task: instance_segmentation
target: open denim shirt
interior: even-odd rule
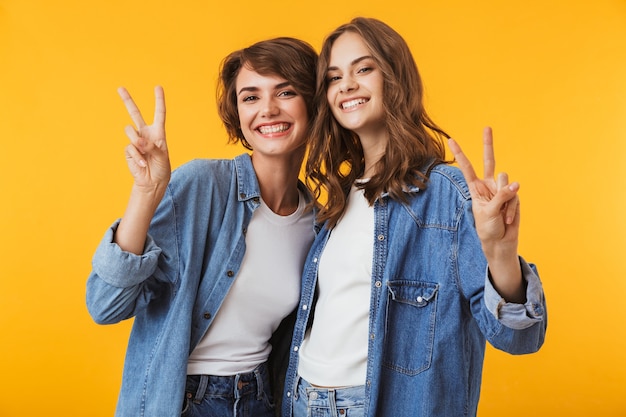
[[[407,205],[382,195],[375,203],[375,228],[369,321],[368,354],[365,388],[365,417],[411,416],[444,417],[474,416],[477,410],[486,340],[499,349],[514,354],[536,352],[544,342],[547,319],[544,295],[535,267],[520,259],[527,290],[525,304],[506,303],[490,283],[487,264],[475,229],[469,190],[459,169],[451,166],[439,165],[432,169],[426,190],[412,189]],[[330,233],[326,227],[317,236],[305,264],[301,296],[292,343],[283,401],[283,417],[292,416],[292,400],[297,379],[298,349],[302,342],[308,325],[314,314],[315,293],[319,259]]]
[[[87,282],[87,307],[94,320],[103,325],[135,317],[127,350],[121,390],[116,411],[118,417],[142,417],[179,416],[182,408],[189,355],[210,326],[238,273],[245,251],[245,233],[253,213],[260,204],[260,190],[249,154],[243,154],[232,160],[197,160],[189,162],[174,171],[166,193],[153,218],[143,255],[137,255],[124,251],[112,241],[117,223],[107,231],[93,258],[93,270]],[[300,183],[301,190],[307,194],[305,187]]]

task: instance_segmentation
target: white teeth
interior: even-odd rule
[[[289,129],[290,125],[286,123],[279,123],[281,124],[277,124],[269,126],[262,126],[257,129],[263,134],[270,134],[283,132]]]
[[[366,100],[362,98],[358,98],[360,99],[355,99],[344,103],[343,102],[341,106],[344,110],[348,110],[353,108],[357,106],[366,102],[368,100]]]

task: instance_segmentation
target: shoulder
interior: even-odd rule
[[[466,182],[460,170],[456,167],[445,164],[438,164],[430,169],[425,189],[421,189],[416,192],[412,192],[407,203],[395,202],[391,203],[401,212],[406,212],[413,219],[423,225],[454,230],[458,228],[458,223],[461,218],[459,214],[471,206],[471,196]]]
[[[454,166],[446,164],[438,164],[429,171],[427,186],[426,192],[430,191],[436,194],[448,192],[457,194],[459,198],[466,200],[471,199],[467,183],[460,169]]]
[[[216,182],[217,179],[222,182],[231,177],[236,168],[236,164],[234,159],[194,159],[183,164],[175,169],[172,173],[171,184],[182,184],[199,182],[203,183],[210,182]]]
[[[229,187],[234,177],[234,161],[230,159],[194,159],[180,166],[173,171],[168,188],[174,195],[181,196],[190,193],[200,193],[209,192],[216,187],[220,188]]]
[[[228,172],[234,170],[234,161],[231,159],[194,159],[180,166],[173,171],[172,176],[178,179],[183,178],[201,176],[212,175],[216,173]]]

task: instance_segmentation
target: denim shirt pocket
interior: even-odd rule
[[[435,335],[436,310],[439,285],[435,283],[403,280],[388,281],[388,293],[383,362],[384,366],[398,372],[408,375],[416,375],[428,369],[431,364]]]

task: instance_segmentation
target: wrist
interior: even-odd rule
[[[492,260],[507,261],[511,262],[518,259],[518,244],[517,240],[513,241],[508,241],[498,240],[492,242],[486,241],[482,241],[481,245],[483,252],[488,260]]]
[[[525,286],[519,256],[517,254],[512,258],[499,258],[488,260],[488,268],[489,276],[493,285],[496,290],[507,302],[520,303],[524,303],[526,299],[525,294]]]
[[[153,207],[156,209],[163,197],[167,188],[167,183],[160,184],[143,185],[133,184],[130,197],[131,201],[139,203],[139,206],[149,207]]]

